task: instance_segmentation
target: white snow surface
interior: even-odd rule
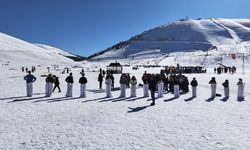
[[[191,100],[191,93],[184,94],[177,99],[172,99],[173,95],[169,93],[164,94],[164,97],[157,99],[155,106],[149,106],[151,102],[149,98],[142,98],[143,89],[138,87],[137,90],[137,97],[129,98],[130,90],[126,89],[127,98],[118,98],[121,91],[113,91],[113,98],[105,98],[105,92],[98,89],[98,74],[96,66],[106,66],[101,62],[85,62],[85,73],[88,80],[87,87],[87,98],[79,98],[79,86],[78,81],[80,74],[81,68],[71,68],[75,82],[73,88],[73,98],[65,98],[66,84],[64,80],[67,75],[60,74],[61,70],[50,70],[52,73],[59,76],[62,93],[57,93],[57,91],[49,98],[44,97],[45,83],[45,78],[40,76],[47,73],[46,67],[37,67],[37,71],[34,75],[38,78],[34,85],[34,96],[31,98],[25,97],[26,93],[26,84],[23,79],[26,73],[22,73],[19,68],[10,68],[10,66],[0,66],[0,118],[1,122],[0,131],[0,149],[9,150],[44,149],[70,149],[93,150],[108,150],[112,149],[119,150],[174,150],[178,149],[187,150],[195,149],[202,150],[206,150],[210,149],[217,150],[248,150],[250,147],[250,105],[249,101],[250,69],[247,67],[245,75],[241,74],[240,67],[235,75],[228,74],[215,75],[212,68],[208,68],[208,73],[204,74],[188,74],[190,82],[193,77],[197,78],[199,84],[198,89],[198,97]],[[225,102],[221,101],[222,97],[216,97],[214,101],[209,102],[205,101],[210,97],[210,86],[208,83],[212,76],[216,77],[217,83],[217,93],[223,94],[223,88],[221,84],[225,79],[229,79],[230,85],[230,98]],[[161,68],[139,68],[139,70],[132,70],[131,67],[125,67],[123,71],[136,76],[139,83],[142,83],[141,78],[142,74],[146,70],[150,73],[159,73]],[[245,97],[246,101],[242,102],[236,101],[237,81],[241,77],[246,84]],[[120,75],[115,75],[115,87],[119,87],[119,79]],[[59,66],[62,70],[65,66]]]

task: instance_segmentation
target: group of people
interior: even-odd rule
[[[28,67],[24,68],[26,67],[22,67],[21,69],[23,73],[24,72],[28,73],[29,70]],[[33,74],[36,70],[36,67],[34,66],[31,67],[31,71]]]
[[[45,79],[45,96],[47,97],[51,97],[52,93],[54,92],[57,87],[59,91],[57,92],[61,92],[60,84],[59,79],[57,76],[50,74],[49,73]],[[27,95],[28,97],[32,97],[33,95],[33,84],[36,80],[36,77],[30,73],[32,72],[30,71],[28,71],[28,73],[24,78],[25,82],[26,80],[26,85]],[[79,80],[80,88],[80,96],[81,98],[85,98],[86,96],[86,87],[87,79],[85,76],[84,72],[81,72],[81,76],[82,75]],[[67,86],[66,97],[72,97],[73,93],[73,85],[74,81],[72,73],[70,73],[65,80],[67,82]],[[53,86],[54,83],[54,88]]]
[[[175,98],[179,97],[181,93],[185,93],[189,92],[189,81],[187,77],[181,74],[181,73],[177,75],[173,74],[166,76],[164,72],[162,72],[159,74],[150,74],[145,71],[142,77],[143,85],[143,97],[149,97],[149,90],[152,100],[151,105],[155,105],[155,101],[156,97],[155,94],[157,90],[158,92],[157,98],[163,97],[164,91],[173,93]],[[126,88],[130,88],[130,97],[135,97],[137,96],[136,92],[137,88],[136,88],[138,83],[135,75],[130,78],[130,74],[122,74],[119,79],[120,87],[120,98],[126,97]],[[61,92],[59,79],[55,75],[49,74],[45,80],[46,84],[45,85],[45,96],[49,98],[57,87],[60,93]],[[106,91],[106,98],[112,97],[112,93],[110,92],[114,90],[114,77],[112,73],[107,72],[105,79]],[[36,81],[36,77],[31,74],[31,71],[28,71],[28,75],[25,76],[24,79],[27,83],[27,96],[31,97],[33,92],[32,83]],[[85,98],[86,96],[86,89],[87,79],[85,76],[84,71],[82,71],[81,74],[82,75],[79,80],[80,88],[80,97]],[[74,80],[71,72],[68,77],[64,80],[67,82],[67,86],[66,97],[72,97],[73,90],[73,86]],[[243,102],[244,98],[244,84],[242,80],[243,79],[239,79],[238,86],[238,100]],[[216,98],[216,89],[217,83],[214,76],[210,81],[209,84],[211,84],[211,98]],[[193,78],[190,84],[192,88],[192,97],[197,97],[197,89],[198,83],[196,79],[197,78]],[[224,88],[224,92],[225,98],[229,98],[229,81],[225,80],[222,84]],[[105,75],[101,70],[98,76],[99,88],[102,89],[102,85],[103,79]],[[52,87],[54,83],[54,88]]]
[[[223,73],[229,73],[233,74],[236,73],[236,67],[234,66],[230,67],[222,66],[224,67],[219,66],[221,67],[214,68],[214,73],[220,74]]]
[[[238,89],[237,96],[237,100],[240,101],[244,101],[244,90],[245,84],[241,78],[239,78],[239,81],[237,83]],[[216,96],[216,91],[217,83],[215,77],[212,77],[210,81],[209,80],[209,84],[211,84],[211,97],[213,100]],[[224,88],[224,93],[225,99],[228,99],[229,97],[229,82],[230,81],[226,80],[222,83],[222,85]]]

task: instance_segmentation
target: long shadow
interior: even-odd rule
[[[209,98],[205,101],[209,102],[213,101],[215,98],[216,97],[211,97]]]
[[[65,98],[67,97],[58,97],[56,98],[52,98],[39,100],[32,102],[34,103],[46,101],[56,100]],[[47,98],[49,97],[44,97]]]
[[[65,97],[67,98],[55,99],[57,100],[48,101],[48,103],[56,102],[65,101],[71,100],[80,99],[80,97]]]
[[[146,97],[130,97],[131,99],[126,100],[128,101],[133,101],[145,98]]]
[[[183,101],[187,102],[193,100],[195,97],[191,96],[193,97],[188,98]]]
[[[163,101],[166,102],[172,101],[179,98],[180,97],[174,97],[170,98]]]
[[[24,98],[28,96],[15,96],[17,97],[13,97],[1,98],[0,100],[4,100],[15,99]]]
[[[225,98],[221,99],[221,101],[226,102],[228,102],[226,101],[230,98],[228,97],[223,97]]]
[[[11,101],[7,103],[19,102],[24,101],[28,101],[33,100],[47,98],[44,96],[40,97],[32,97],[21,99],[15,99],[12,101]]]
[[[84,103],[88,102],[101,100],[106,99],[111,99],[107,97],[104,97],[95,99],[90,100],[92,99],[83,101],[80,103]]]
[[[32,95],[45,95],[45,93],[35,93]]]
[[[126,113],[138,112],[143,110],[146,109],[146,108],[151,106],[152,105],[148,105],[146,106],[142,106],[133,108],[129,107],[127,108],[131,109]]]

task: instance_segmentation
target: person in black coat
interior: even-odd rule
[[[70,74],[65,80],[67,83],[67,88],[66,97],[72,97],[72,92],[74,80],[73,79],[72,73],[70,73]]]
[[[212,78],[209,83],[210,85],[211,83],[211,97],[214,98],[215,98],[216,94],[216,83],[217,85],[215,78],[216,77],[212,77]]]
[[[60,86],[58,85],[60,85],[59,78],[60,77],[58,77],[54,75],[55,76],[53,76],[55,80],[54,84],[53,93],[55,89],[58,88],[59,92],[61,92]]]
[[[198,83],[196,79],[197,78],[193,78],[192,82],[191,80],[192,92],[192,97],[196,97],[197,95],[197,89]]]
[[[86,96],[86,88],[87,78],[86,78],[84,73],[82,73],[82,77],[79,79],[80,87],[80,96],[81,98],[85,98]]]
[[[151,93],[152,103],[151,104],[152,106],[155,105],[155,93],[157,84],[157,80],[155,76],[156,75],[150,75],[148,83],[149,83],[149,89]]]
[[[229,81],[227,80],[226,79],[224,83],[222,83],[222,85],[224,88],[224,92],[225,98],[229,98]]]
[[[102,89],[103,76],[101,72],[100,71],[98,78],[99,84],[99,88]]]

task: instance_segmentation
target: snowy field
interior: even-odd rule
[[[67,76],[62,74],[58,71],[52,70],[53,74],[59,75],[59,79],[61,83],[62,94],[56,92],[49,98],[45,98],[44,95],[45,78],[40,76],[42,74],[48,74],[46,68],[37,68],[36,76],[37,80],[34,84],[34,96],[31,98],[25,97],[26,93],[26,84],[23,79],[25,74],[18,70],[12,70],[7,66],[1,66],[0,81],[0,149],[9,150],[44,149],[50,150],[55,149],[112,150],[174,150],[178,149],[185,150],[214,150],[218,149],[231,150],[245,150],[250,149],[250,106],[249,101],[250,69],[246,69],[246,74],[242,75],[240,72],[233,75],[229,74],[216,75],[210,68],[206,74],[193,74],[187,75],[190,82],[193,77],[196,77],[199,84],[198,89],[198,98],[191,99],[191,93],[184,94],[177,99],[173,99],[173,95],[169,93],[164,94],[164,97],[156,100],[156,106],[150,106],[150,98],[142,98],[143,89],[138,86],[136,98],[130,98],[130,90],[126,89],[127,97],[121,99],[119,98],[120,91],[113,91],[113,98],[105,98],[105,92],[98,90],[98,72],[84,71],[88,80],[87,87],[87,98],[79,98],[79,86],[78,81],[80,74],[81,68],[73,68],[72,70],[75,82],[73,94],[73,98],[65,98],[66,84],[64,80]],[[209,102],[205,101],[210,98],[210,86],[208,83],[212,76],[216,76],[218,93],[222,94],[222,97],[216,97],[213,101]],[[236,95],[238,78],[242,78],[246,84],[245,97],[245,101],[241,102],[236,101]],[[221,84],[225,79],[229,79],[230,85],[230,98],[225,102],[221,101],[224,95],[223,88]],[[126,67],[124,71],[136,76],[139,83],[142,83],[141,77],[145,69],[133,70]],[[150,73],[159,73],[159,68],[146,70]],[[119,87],[118,80],[120,75],[115,75],[115,87]]]

